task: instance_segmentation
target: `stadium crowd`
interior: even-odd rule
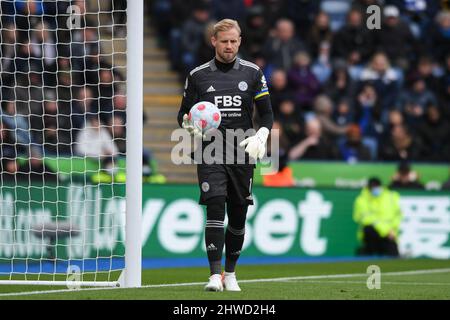
[[[276,120],[274,127],[281,130],[281,146],[287,161],[300,159],[358,161],[407,161],[450,162],[450,1],[398,0],[230,0],[226,1],[216,0],[153,0],[150,7],[161,45],[169,49],[172,67],[180,72],[182,79],[194,67],[210,60],[215,53],[210,44],[211,28],[215,21],[225,18],[237,19],[242,29],[241,57],[255,63],[261,67],[269,83],[273,109]],[[368,28],[370,16],[366,10],[371,5],[379,5],[381,29]]]
[[[22,172],[27,179],[27,173],[52,171],[42,163],[42,156],[79,157],[100,160],[100,165],[108,174],[115,173],[117,169],[115,164],[118,157],[125,154],[125,135],[126,107],[125,80],[120,66],[112,65],[113,55],[102,52],[102,36],[125,40],[126,0],[102,1],[111,9],[99,12],[89,6],[96,1],[75,0],[71,1],[19,0],[1,1],[0,64],[0,110],[2,177],[17,180]],[[144,151],[144,168],[150,173],[150,152]],[[17,161],[20,156],[31,159],[26,164]],[[73,12],[69,6],[76,6]]]

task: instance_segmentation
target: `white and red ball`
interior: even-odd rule
[[[206,101],[202,101],[195,104],[191,109],[188,115],[189,119],[197,128],[201,129],[203,134],[207,132],[212,129],[216,129],[220,126],[221,120],[221,115],[220,111],[216,105],[210,102]]]

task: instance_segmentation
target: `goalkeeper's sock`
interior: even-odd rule
[[[241,252],[243,246],[245,233],[245,222],[248,205],[228,205],[228,211],[229,223],[225,235],[225,242],[226,252],[225,271],[227,272],[234,272],[236,264]]]
[[[223,249],[225,240],[224,229],[225,205],[225,197],[217,197],[210,200],[207,205],[207,218],[205,230],[205,243],[211,274],[221,274],[221,262]]]
[[[239,229],[235,229],[228,225],[225,235],[226,250],[225,271],[228,272],[234,272],[237,261],[240,255],[244,240],[245,228]]]

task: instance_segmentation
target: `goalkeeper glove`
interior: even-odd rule
[[[264,156],[266,149],[266,143],[270,132],[268,128],[264,127],[261,127],[254,136],[248,138],[242,141],[239,145],[242,147],[246,146],[245,150],[250,156],[256,160],[260,159]]]
[[[198,137],[204,137],[201,130],[195,126],[189,118],[187,114],[184,114],[183,119],[182,126],[191,136]]]

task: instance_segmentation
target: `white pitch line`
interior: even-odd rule
[[[311,276],[283,277],[275,278],[252,279],[246,280],[240,280],[239,283],[252,283],[275,282],[280,282],[300,280],[318,280],[323,279],[346,278],[361,277],[370,275],[365,273],[354,273],[352,274],[319,275]],[[80,292],[102,290],[122,290],[128,288],[114,288],[108,287],[106,288],[90,288],[75,290],[71,289],[36,291],[22,292],[6,293],[0,294],[0,297],[24,296],[29,295],[39,295],[57,293],[76,292]],[[406,271],[394,272],[387,272],[380,274],[383,276],[389,276],[396,275],[394,276],[413,275],[423,274],[446,273],[450,272],[450,268],[445,268],[443,269],[430,269]],[[205,282],[191,282],[189,283],[176,283],[168,284],[146,285],[134,289],[156,288],[173,287],[205,285]]]
[[[386,281],[382,281],[382,284],[395,285],[399,285],[426,286],[450,286],[450,283],[446,283],[424,282],[400,282]],[[365,281],[337,281],[331,280],[333,281],[310,280],[312,281],[306,280],[298,281],[298,282],[307,283],[325,283],[346,284],[365,284]],[[292,281],[282,281],[285,282],[294,282]]]

